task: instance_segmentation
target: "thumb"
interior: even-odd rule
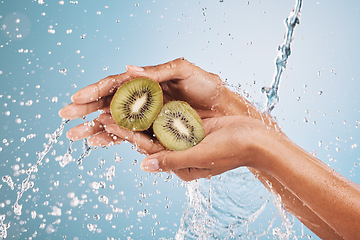
[[[171,151],[167,150],[161,151],[155,154],[147,156],[143,161],[140,166],[143,171],[152,172],[165,172],[173,170],[193,167],[198,168],[207,168],[211,164],[211,160],[210,156],[212,155],[209,150],[206,149],[205,150],[201,143],[195,146],[186,150],[180,151]]]

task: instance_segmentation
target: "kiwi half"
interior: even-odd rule
[[[147,78],[136,78],[126,83],[119,88],[113,97],[110,106],[112,116],[116,123],[121,126],[133,131],[140,131],[147,130],[152,124],[159,112],[163,104],[163,97],[162,90],[159,84]]]
[[[153,129],[156,136],[161,143],[167,148],[171,150],[181,151],[192,147],[199,143],[204,137],[205,133],[203,125],[201,120],[199,116],[195,110],[187,103],[182,101],[172,101],[165,104],[156,118],[153,124]]]

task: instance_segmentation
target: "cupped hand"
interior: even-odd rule
[[[75,93],[71,98],[73,102],[59,111],[59,115],[63,118],[68,119],[75,119],[99,110],[110,113],[109,105],[114,94],[120,86],[134,78],[139,77],[147,77],[160,83],[163,90],[164,98],[164,102],[175,100],[182,100],[188,102],[198,113],[202,119],[211,117],[237,114],[249,116],[253,113],[259,117],[258,111],[244,99],[229,90],[217,75],[207,72],[182,58],[181,58],[159,65],[140,68],[135,66],[127,66],[127,72],[122,74],[110,76],[86,87]],[[76,131],[72,129],[67,133],[68,138],[75,140],[89,137],[98,133],[106,139],[110,138],[109,134],[104,133],[104,129],[97,119],[93,121],[82,124],[82,127],[78,127]]]
[[[102,114],[97,120],[104,124],[106,132],[117,140],[121,139],[125,139],[136,146],[137,150],[148,155],[143,161],[141,165],[142,170],[150,172],[173,172],[181,179],[187,181],[200,178],[207,178],[241,166],[246,166],[253,167],[258,165],[261,160],[262,148],[262,143],[265,135],[278,132],[268,129],[267,125],[259,120],[242,116],[228,116],[209,118],[203,120],[205,131],[205,138],[197,145],[189,149],[182,151],[171,151],[166,149],[154,138],[143,132],[132,132],[126,129],[119,128],[112,119],[110,114]],[[101,141],[105,145],[114,140],[110,137],[107,143],[101,138],[94,136],[89,139],[94,142]]]
[[[269,129],[262,121],[255,119],[242,116],[226,116],[222,117],[204,119],[205,137],[198,145],[183,151],[174,151],[164,150],[147,156],[141,164],[141,168],[145,171],[154,172],[164,172],[173,171],[177,176],[183,180],[188,181],[200,178],[208,178],[242,166],[256,167],[261,163],[263,154],[262,145],[266,135],[271,134],[279,134],[275,131]]]

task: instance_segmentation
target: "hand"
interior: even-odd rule
[[[59,115],[63,118],[70,119],[75,119],[91,113],[98,110],[102,110],[106,114],[110,113],[109,106],[112,98],[118,87],[130,80],[137,77],[148,77],[160,83],[163,90],[165,103],[171,100],[182,100],[187,102],[198,112],[199,116],[203,119],[211,117],[238,114],[245,116],[256,115],[256,118],[261,118],[260,113],[250,104],[244,99],[227,89],[224,85],[220,78],[216,75],[205,71],[184,59],[176,59],[176,60],[160,65],[141,68],[134,66],[127,66],[127,72],[119,75],[110,76],[96,83],[83,88],[72,96],[72,103],[59,111]],[[107,144],[111,142],[118,143],[124,140],[118,138],[114,141],[113,136],[105,131],[103,124],[100,123],[99,119],[77,126],[67,132],[67,137],[73,140],[91,137],[89,143],[93,145],[98,145]]]
[[[110,114],[102,114],[98,119],[100,123],[104,124],[107,132],[117,139],[125,139],[137,147],[140,152],[150,154],[144,160],[141,165],[142,170],[152,172],[168,172],[173,171],[177,176],[183,180],[188,181],[200,178],[207,178],[241,166],[257,166],[261,160],[262,148],[261,148],[265,135],[277,133],[276,131],[269,130],[265,124],[259,120],[241,116],[228,116],[203,119],[205,131],[205,138],[197,145],[184,151],[171,151],[167,150],[155,139],[143,132],[133,132],[117,126]]]
[[[260,164],[263,155],[261,144],[264,140],[265,135],[278,133],[268,129],[262,121],[242,116],[224,116],[226,117],[209,118],[203,120],[205,131],[205,137],[198,145],[183,151],[175,151],[163,150],[146,157],[141,164],[142,170],[152,172],[164,172],[173,171],[181,180],[189,181],[200,178],[207,178],[243,166],[255,167]]]

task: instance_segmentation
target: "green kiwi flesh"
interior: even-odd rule
[[[147,130],[151,125],[158,114],[163,104],[163,99],[162,90],[159,84],[147,78],[136,78],[126,83],[119,88],[113,97],[110,105],[111,115],[117,124],[132,131],[140,131]]]
[[[178,151],[185,150],[194,146],[200,142],[204,137],[205,133],[203,125],[201,120],[199,116],[195,110],[187,103],[182,101],[172,101],[165,104],[156,118],[153,124],[153,129],[156,136],[161,143],[168,149]]]

